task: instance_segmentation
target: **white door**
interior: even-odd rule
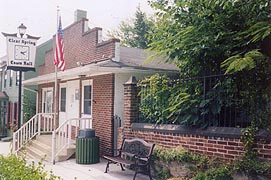
[[[91,80],[86,80],[82,81],[82,91],[81,95],[82,100],[81,109],[81,117],[84,118],[92,118],[93,97],[93,81]],[[90,127],[92,127],[92,121],[90,121]]]
[[[59,125],[60,125],[67,120],[74,118],[79,118],[79,80],[74,80],[76,81],[69,81],[60,85],[59,96]]]
[[[67,112],[66,110],[67,115],[67,119],[75,118],[79,118],[79,80],[74,80],[76,81],[68,81],[67,84]]]
[[[61,85],[60,83],[59,98],[59,125],[61,125],[67,118],[67,105],[68,107],[67,102],[67,85],[66,83],[62,83]]]

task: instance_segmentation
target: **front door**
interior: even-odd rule
[[[79,94],[79,80],[74,80],[76,81],[69,81],[65,83],[61,83],[60,85],[59,98],[59,125],[60,125],[67,120],[75,118],[79,118]]]
[[[67,84],[67,112],[66,110],[67,115],[67,119],[78,118],[79,118],[79,85],[80,80],[76,80],[74,81],[68,81]]]

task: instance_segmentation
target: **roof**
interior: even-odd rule
[[[0,99],[8,99],[9,98],[7,94],[4,92],[0,92]]]
[[[177,66],[173,64],[166,63],[158,58],[152,61],[148,62],[146,62],[147,57],[152,54],[150,53],[152,52],[148,52],[142,49],[125,47],[120,47],[120,61],[123,66],[127,66],[136,68],[151,69],[164,70],[177,71],[179,70]]]

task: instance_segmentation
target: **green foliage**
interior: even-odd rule
[[[155,74],[149,78],[147,78],[139,83],[138,86],[140,86],[142,90],[140,92],[141,99],[141,103],[139,109],[140,113],[141,111],[142,118],[144,121],[152,123],[165,123],[167,119],[168,114],[165,110],[168,106],[168,99],[171,93],[171,91],[168,85],[169,81],[168,77],[164,75]]]
[[[32,102],[30,98],[28,96],[24,96],[23,101],[23,116],[24,122],[26,122],[35,115],[36,111],[36,106],[35,102]]]
[[[258,152],[256,149],[256,145],[257,141],[256,140],[256,136],[258,132],[258,128],[254,126],[250,126],[243,130],[242,129],[243,136],[242,134],[241,138],[243,145],[245,153],[244,152],[244,157],[245,161],[249,161],[257,158]]]
[[[237,171],[244,172],[249,175],[255,175],[259,174],[260,175],[264,175],[270,177],[271,177],[271,162],[269,161],[265,161],[254,158],[252,159],[247,158],[243,158],[242,160],[237,161],[234,165],[234,170]]]
[[[148,78],[147,78],[138,84],[141,88],[140,94],[141,98],[141,102],[139,109],[143,120],[146,122],[161,124],[161,123],[174,124],[178,124],[196,127],[206,127],[212,125],[217,125],[217,119],[214,118],[221,112],[223,107],[225,108],[231,105],[231,101],[236,90],[232,79],[228,78],[224,81],[212,79],[213,86],[205,95],[203,92],[203,78],[188,80],[172,80],[165,75],[160,75],[156,74]],[[205,116],[208,116],[209,120],[206,120]]]
[[[140,7],[138,7],[136,12],[135,13],[135,17],[126,21],[122,21],[117,29],[110,32],[108,34],[109,37],[116,38],[120,39],[123,46],[139,48],[145,49],[147,48],[150,41],[147,36],[150,33],[152,25],[152,20],[148,19],[145,13],[141,11]]]
[[[212,158],[202,155],[197,154],[189,151],[180,146],[175,148],[165,148],[157,146],[154,150],[154,159],[157,160],[161,161],[168,164],[169,167],[171,162],[179,162],[180,166],[184,165],[187,170],[187,173],[194,177],[195,180],[214,180],[212,179],[221,180],[228,180],[232,179],[231,176],[232,171],[229,170],[229,166],[226,162],[222,162],[214,158]],[[167,170],[165,166],[164,168],[164,172],[168,171]],[[184,168],[179,167],[182,169]]]
[[[271,8],[271,3],[267,0],[242,0],[238,1],[232,0],[209,0],[193,1],[187,0],[181,1],[151,0],[152,7],[157,10],[157,22],[154,31],[150,36],[151,41],[150,49],[160,55],[168,56],[170,62],[175,61],[179,64],[182,72],[193,76],[198,75],[203,72],[215,72],[219,70],[219,66],[224,60],[229,58],[238,54],[244,54],[261,48],[262,41],[270,35],[271,29],[269,12]],[[248,64],[245,57],[241,63]]]
[[[17,156],[13,154],[10,154],[7,156],[0,155],[0,179],[7,180],[5,179],[12,180],[32,180],[34,179],[39,180],[37,179],[46,180],[52,180],[61,179],[60,177],[56,176],[51,172],[48,173],[48,172],[44,170],[44,166],[40,161],[36,166],[34,162],[30,163],[27,163],[27,162],[23,157]]]
[[[153,154],[154,158],[154,162],[161,161],[165,164],[170,165],[171,162],[179,162],[181,167],[183,164],[186,168],[189,163],[192,169],[189,168],[192,174],[194,180],[229,180],[233,179],[232,174],[239,172],[243,172],[248,175],[263,175],[271,178],[271,161],[266,161],[260,160],[256,158],[250,158],[246,156],[241,160],[233,162],[222,161],[218,159],[213,158],[202,155],[196,154],[187,150],[182,147],[170,148],[165,148],[158,146],[156,146]],[[169,166],[164,166],[162,172],[156,172],[156,176],[158,177],[161,175],[161,179],[166,179],[163,177],[171,177],[169,169],[166,168]],[[254,132],[254,129],[249,132]]]
[[[187,150],[180,146],[179,146],[175,148],[165,148],[157,146],[153,154],[155,160],[156,159],[161,160],[165,162],[175,161],[180,162],[194,162],[199,164],[203,164],[207,163],[208,159],[206,156],[202,156],[191,152]]]
[[[271,65],[270,61],[271,53],[270,46],[271,18],[270,14],[271,8],[271,4],[269,0],[206,0],[194,1],[186,0],[178,1],[156,0],[151,0],[150,3],[156,11],[156,20],[151,33],[149,35],[151,42],[149,50],[155,53],[152,57],[157,56],[166,58],[168,62],[177,64],[180,70],[180,80],[223,73],[231,75],[230,91],[221,93],[221,88],[229,85],[227,78],[213,85],[211,89],[203,93],[202,89],[203,83],[199,80],[183,83],[181,88],[177,86],[168,89],[173,94],[168,96],[168,107],[163,108],[163,118],[167,116],[169,123],[184,124],[191,126],[200,126],[205,127],[211,125],[216,125],[216,119],[209,119],[206,122],[206,115],[211,113],[213,118],[224,108],[230,108],[231,100],[236,100],[237,104],[248,116],[247,121],[255,121],[258,127],[271,129],[270,113],[270,108],[269,104],[271,95]]]
[[[220,167],[222,168],[208,169],[208,170],[204,172],[200,172],[196,175],[194,179],[197,180],[232,180],[233,178],[231,176],[231,169],[230,171],[229,167]]]
[[[251,125],[253,126],[248,127],[242,131],[243,134],[241,138],[244,148],[244,155],[242,159],[236,162],[235,166],[235,170],[237,171],[241,171],[251,175],[262,174],[271,177],[271,162],[269,161],[264,161],[259,159],[258,156],[257,145],[257,141],[256,136],[259,131],[259,130],[256,125]]]
[[[162,169],[156,172],[155,171],[156,177],[156,179],[159,180],[164,180],[169,178],[170,177],[170,173],[168,169],[162,168]]]

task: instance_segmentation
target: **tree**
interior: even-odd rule
[[[120,39],[123,46],[139,48],[145,49],[149,46],[148,45],[150,42],[147,36],[151,29],[152,23],[152,21],[147,18],[146,13],[142,12],[140,8],[141,7],[138,7],[134,19],[129,19],[125,21],[122,21],[117,29],[110,32],[108,34],[109,37],[116,38]]]
[[[231,62],[247,55],[255,59],[266,56],[260,49],[264,39],[270,34],[271,28],[269,24],[270,18],[269,14],[271,7],[269,0],[203,0],[198,1],[182,0],[171,1],[163,0],[152,0],[151,6],[157,10],[158,22],[153,34],[151,34],[151,38],[152,42],[149,48],[154,51],[159,55],[163,55],[169,58],[170,63],[174,61],[182,66],[182,69],[188,70],[190,75],[197,75],[208,72],[221,71],[220,66],[222,62],[228,68],[226,72],[249,70],[255,67],[252,62],[247,61],[238,67],[230,67]],[[229,60],[230,57],[234,58]]]
[[[270,14],[271,10],[271,4],[269,0],[200,0],[196,1],[188,0],[176,0],[172,1],[164,0],[151,0],[152,7],[157,10],[156,16],[158,20],[153,27],[153,33],[149,34],[151,43],[149,49],[154,52],[158,56],[162,56],[166,58],[168,62],[177,64],[180,69],[181,78],[189,78],[223,73],[232,75],[231,82],[231,87],[234,93],[239,93],[242,105],[249,112],[253,112],[257,116],[258,125],[265,126],[266,122],[270,124],[270,118],[267,117],[268,105],[270,103],[271,73],[271,51],[270,46],[271,18]],[[195,86],[188,85],[187,88],[189,94],[193,95],[197,94]],[[170,107],[174,107],[178,101],[175,100]],[[199,101],[201,106],[207,103]],[[225,84],[228,82],[225,81],[219,84]]]

